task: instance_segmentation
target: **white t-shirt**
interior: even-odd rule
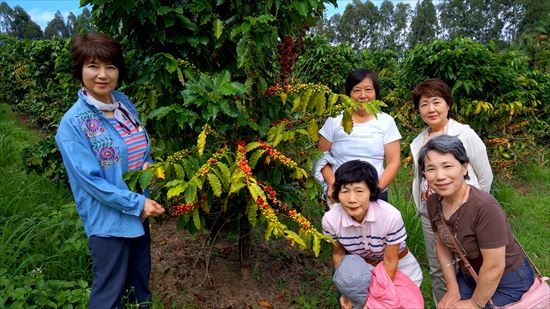
[[[351,134],[346,133],[341,125],[343,115],[329,118],[318,132],[332,144],[330,151],[331,155],[337,163],[332,166],[334,172],[345,162],[357,159],[368,162],[374,166],[378,173],[380,179],[384,171],[384,145],[402,139],[394,119],[388,114],[381,112],[368,122],[353,124],[353,128]]]

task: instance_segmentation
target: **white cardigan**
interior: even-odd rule
[[[468,170],[468,174],[470,178],[466,182],[487,192],[490,191],[493,178],[493,175],[487,154],[486,146],[473,129],[450,118],[447,127],[447,134],[458,137],[462,142],[464,146],[469,159]],[[412,187],[412,194],[417,210],[421,213],[421,197],[420,178],[418,168],[418,155],[420,150],[423,145],[424,138],[428,131],[428,126],[416,137],[410,145],[411,152],[413,157],[414,167],[414,177]]]

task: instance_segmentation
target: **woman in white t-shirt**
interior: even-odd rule
[[[344,163],[351,160],[359,160],[366,161],[373,165],[377,171],[379,180],[380,198],[387,201],[387,195],[386,190],[396,176],[400,165],[400,142],[401,136],[392,116],[382,112],[376,115],[368,112],[363,107],[352,112],[353,129],[349,135],[345,132],[341,124],[343,115],[328,118],[319,132],[320,136],[318,150],[324,152],[323,156],[317,163],[315,171],[315,178],[323,185],[329,206],[333,204],[332,197],[335,170]],[[346,95],[360,103],[366,102],[378,99],[380,84],[375,73],[366,69],[357,69],[348,75],[345,85]]]

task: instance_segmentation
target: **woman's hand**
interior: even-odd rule
[[[458,301],[453,308],[458,309],[478,309],[478,307],[474,305],[474,304],[471,299],[467,299],[467,300]]]
[[[164,213],[165,209],[162,206],[152,199],[146,198],[143,210],[140,216],[142,220],[144,220],[149,217],[155,217],[160,215]]]
[[[437,309],[445,309],[449,308],[454,309],[455,307],[456,309],[455,304],[460,301],[460,295],[458,291],[447,291],[437,305]]]
[[[340,304],[342,309],[350,309],[352,308],[352,304],[351,300],[350,300],[343,295],[341,296],[340,297]]]

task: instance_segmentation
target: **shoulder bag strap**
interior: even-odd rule
[[[443,220],[441,211],[440,214],[440,218],[439,218],[442,223],[443,226],[450,236],[451,241],[454,247],[457,251],[459,254],[461,259],[464,263],[470,274],[474,279],[477,283],[478,279],[478,275],[470,264],[468,260],[460,248],[457,243],[457,241],[449,229],[447,225]]]
[[[514,234],[513,236],[515,241],[521,249],[525,257],[527,258],[533,269],[539,277],[543,277],[543,276],[540,270],[536,267],[534,263],[529,256],[525,250],[521,245],[515,236]]]

